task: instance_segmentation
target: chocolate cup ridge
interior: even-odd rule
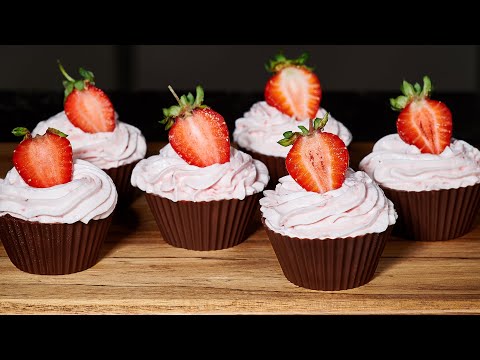
[[[104,219],[92,220],[87,224],[77,222],[72,224],[50,223],[41,223],[19,219],[7,214],[0,218],[0,237],[9,258],[17,268],[28,273],[44,275],[58,275],[69,274],[86,270],[97,263],[100,251],[109,230],[113,214]]]
[[[145,193],[146,199],[164,240],[169,244],[173,246],[191,250],[205,251],[225,249],[235,246],[246,240],[246,230],[259,205],[260,192],[246,197],[242,200],[237,199],[195,202],[191,201],[179,201],[175,202],[154,194]]]
[[[472,229],[476,216],[480,208],[480,183],[474,185],[460,188],[417,192],[398,190],[382,187],[385,194],[393,203],[398,214],[398,219],[393,232],[407,239],[422,241],[440,241],[453,239],[464,235]]]
[[[360,236],[353,237],[326,239],[307,239],[285,236],[270,229],[265,223],[265,218],[261,219],[285,277],[292,283],[301,287],[314,290],[333,291],[344,290],[358,287],[367,284],[373,277],[378,265],[380,258],[394,225],[389,226],[383,233],[371,233]]]
[[[141,159],[132,163],[123,165],[118,167],[107,169],[103,169],[112,179],[116,187],[118,194],[118,206],[129,206],[134,200],[138,190],[131,185],[131,177],[133,169],[135,166]]]

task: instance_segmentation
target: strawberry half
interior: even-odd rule
[[[321,132],[328,120],[328,112],[323,119],[316,118],[313,122],[310,120],[310,131],[302,126],[298,126],[302,132],[295,132],[290,131],[284,133],[284,138],[277,143],[286,146],[293,145],[286,158],[286,167],[288,172],[297,183],[303,188],[308,191],[322,193],[342,187],[349,164],[349,153],[343,141],[336,134]]]
[[[423,90],[417,82],[413,87],[410,83],[403,81],[401,88],[403,94],[395,99],[390,99],[391,106],[393,110],[400,111],[396,124],[398,133],[400,137],[405,143],[416,146],[423,153],[440,154],[450,143],[452,135],[452,114],[448,107],[442,102],[430,99],[432,88],[431,82],[428,76],[424,76],[423,81],[424,81]]]
[[[169,132],[169,142],[176,153],[189,164],[200,167],[204,167],[216,164],[222,164],[230,161],[230,142],[228,128],[222,116],[210,108],[202,104],[204,97],[204,93],[201,86],[196,86],[196,95],[195,99],[192,94],[183,95],[179,98],[169,85],[169,88],[179,104],[163,110],[165,117],[161,122]]]
[[[59,61],[59,66],[60,70],[67,80],[62,82],[65,88],[64,97],[64,107],[65,113],[71,123],[77,127],[88,133],[107,132],[113,132],[115,128],[115,115],[114,108],[108,96],[100,89],[94,86],[95,85],[93,73],[82,68],[79,68],[79,73],[83,79],[76,80],[69,76]]]
[[[14,151],[13,158],[14,166],[21,177],[29,186],[39,188],[46,188],[70,182],[73,176],[73,158],[72,147],[66,135],[58,130],[49,127],[44,135],[38,135],[33,138],[27,128],[16,128],[11,132],[17,136],[24,136],[24,138],[17,146]]]
[[[265,89],[264,94],[267,104],[276,108],[280,111],[300,121],[314,118],[318,111],[320,104],[322,93],[320,82],[317,76],[313,73],[313,69],[304,65],[308,58],[308,54],[304,53],[297,59],[288,59],[281,54],[278,55],[266,65],[266,70],[275,74],[268,80]]]

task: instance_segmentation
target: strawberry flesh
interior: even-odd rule
[[[16,169],[22,178],[29,186],[39,188],[47,188],[53,186],[70,182],[72,179],[73,173],[72,148],[70,142],[67,138],[48,132],[43,135],[23,140],[16,148],[13,155],[13,162]]]
[[[319,79],[312,71],[300,66],[286,66],[270,78],[266,85],[264,94],[267,104],[276,108],[280,111],[300,121],[314,118],[318,111],[320,104],[322,92]]]
[[[188,116],[176,118],[174,125],[170,128],[169,135],[169,142],[177,154],[189,164],[201,167],[209,166],[216,163],[222,164],[230,161],[230,142],[228,129],[223,117],[220,114],[209,108],[197,108]]]
[[[397,131],[401,139],[408,144],[414,145],[419,148],[422,153],[440,154],[450,144],[452,133],[452,116],[450,111],[446,105],[439,101],[428,99],[422,99],[409,103],[401,112],[397,120]]]
[[[322,193],[342,187],[349,162],[349,153],[343,141],[336,135],[329,133],[316,131],[308,136],[301,136],[296,140],[288,154],[286,160],[286,166],[289,173],[295,181],[307,191]]]
[[[92,85],[88,85],[82,90],[74,89],[65,100],[64,107],[66,115],[72,124],[88,133],[107,132],[112,132],[115,128],[115,117],[113,105],[107,95],[100,89]]]

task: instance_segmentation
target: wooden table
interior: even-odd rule
[[[433,243],[414,242],[393,238],[388,242],[372,281],[360,288],[336,292],[325,292],[303,289],[292,284],[284,277],[265,232],[260,228],[243,243],[233,248],[214,252],[197,252],[172,247],[163,241],[143,196],[137,199],[129,209],[116,218],[98,263],[84,272],[61,276],[43,276],[24,273],[13,265],[0,244],[0,313],[13,314],[65,313],[82,314],[166,314],[359,314],[480,314],[480,222],[478,218],[474,230],[459,239]],[[11,155],[15,144],[0,144],[0,176],[4,175],[11,166]],[[358,161],[371,150],[372,143],[353,143],[350,149],[352,166],[356,168]],[[158,152],[161,143],[150,143],[149,154]]]

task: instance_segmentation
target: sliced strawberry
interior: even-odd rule
[[[107,132],[112,132],[115,128],[115,121],[114,108],[107,95],[100,89],[91,85],[87,85],[84,90],[80,90],[74,89],[67,98],[64,104],[65,113],[72,124],[88,133]]]
[[[280,111],[300,121],[314,118],[318,111],[320,104],[322,92],[320,82],[317,76],[313,73],[312,69],[304,65],[308,57],[307,53],[296,59],[292,60],[286,59],[283,55],[279,55],[267,65],[267,70],[274,73],[267,83],[265,89],[264,94],[267,104],[276,108]]]
[[[327,122],[328,118],[328,113],[324,118],[315,120],[315,124],[310,131],[301,126],[302,133],[285,132],[285,138],[279,141],[280,144],[286,146],[293,144],[293,146],[289,152],[286,159],[286,167],[288,172],[297,183],[303,188],[308,191],[322,193],[342,187],[349,164],[349,153],[344,143],[337,135],[321,131]]]
[[[203,100],[203,89],[198,85],[195,99],[191,93],[186,96],[184,95],[179,99],[170,87],[169,88],[176,98],[179,104],[163,110],[165,117],[160,123],[166,124],[166,130],[169,130],[169,142],[176,153],[189,164],[201,167],[205,167],[215,164],[222,164],[230,161],[230,142],[228,128],[222,116],[218,113],[202,104]]]
[[[230,145],[228,129],[223,117],[218,113],[209,108],[203,109],[195,109],[190,116],[178,119],[171,128],[169,134],[169,141],[173,149],[189,164],[201,167],[205,167],[216,163],[221,164],[229,161],[230,157]]]
[[[70,182],[73,175],[73,154],[70,142],[63,133],[55,129],[49,128],[44,135],[38,135],[32,138],[29,131],[24,128],[15,128],[12,132],[18,136],[24,136],[24,138],[14,150],[13,159],[14,166],[24,181],[30,186],[38,188],[47,188],[53,186]]]
[[[450,143],[452,135],[452,114],[448,107],[442,102],[430,99],[431,87],[431,83],[429,78],[425,75],[423,91],[418,82],[413,86],[404,80],[401,88],[403,95],[390,100],[393,109],[400,112],[396,124],[398,134],[403,141],[408,144],[415,145],[423,153],[441,154]]]
[[[115,128],[115,117],[114,108],[108,96],[100,89],[94,86],[95,85],[93,73],[82,68],[78,69],[82,79],[76,80],[69,76],[61,64],[59,63],[60,70],[67,80],[63,82],[65,89],[65,97],[64,108],[66,115],[72,124],[88,133],[107,132],[112,132]]]
[[[400,137],[404,142],[414,145],[419,148],[422,153],[440,154],[450,144],[452,133],[452,116],[450,110],[443,102],[427,99],[410,102],[399,115],[397,122],[397,130]]]

